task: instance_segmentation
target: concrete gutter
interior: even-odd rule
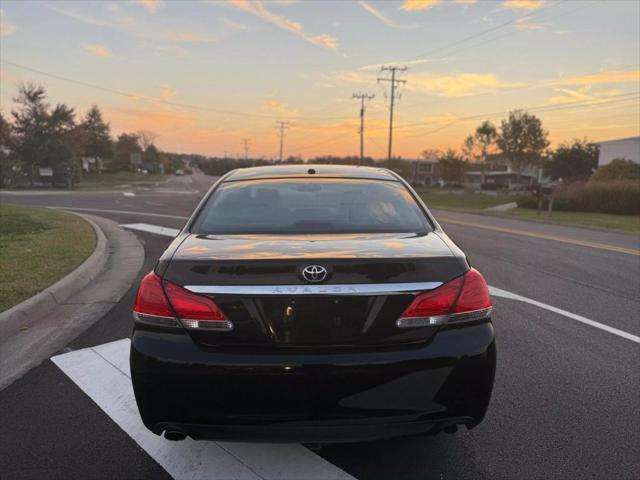
[[[105,314],[119,301],[134,281],[144,261],[144,249],[134,234],[124,230],[116,223],[107,219],[74,213],[80,216],[92,225],[96,235],[96,246],[94,252],[76,269],[60,280],[36,295],[0,314],[0,390],[58,351]]]

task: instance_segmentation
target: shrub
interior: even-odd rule
[[[614,159],[608,164],[601,167],[595,172],[591,178],[591,182],[598,182],[618,180],[631,180],[640,181],[640,164],[636,164],[628,160],[620,159]]]
[[[554,203],[553,208],[560,211],[578,211],[623,214],[640,214],[640,182],[627,180],[604,182],[590,182],[586,184],[574,184],[557,190],[554,195]],[[537,209],[537,198],[533,195],[522,195],[515,198],[519,208]],[[543,203],[543,208],[548,209],[548,202],[546,198]]]

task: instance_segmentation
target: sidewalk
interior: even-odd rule
[[[119,301],[134,280],[144,261],[144,249],[133,233],[124,230],[115,222],[99,217],[81,215],[94,226],[98,240],[94,253],[77,269],[39,294],[0,314],[0,390],[58,351],[105,314]]]

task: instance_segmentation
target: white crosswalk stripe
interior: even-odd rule
[[[161,235],[166,236],[173,237],[177,236],[180,230],[172,228],[153,225],[148,224],[144,223],[133,223],[131,224],[122,224],[121,226],[125,228],[135,230],[147,232]]]
[[[138,412],[131,383],[128,358],[130,345],[129,338],[52,357],[52,361],[120,427],[175,479],[204,480],[297,480],[301,479],[318,480],[355,480],[350,475],[298,444],[259,444],[195,441],[188,438],[179,442],[171,442],[148,431],[143,425]]]

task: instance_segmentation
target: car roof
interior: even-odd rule
[[[236,169],[230,172],[225,176],[224,181],[233,181],[250,180],[270,178],[312,178],[317,177],[375,179],[375,180],[398,181],[398,177],[394,173],[389,170],[381,168],[346,165],[300,164],[294,165],[277,165]]]

